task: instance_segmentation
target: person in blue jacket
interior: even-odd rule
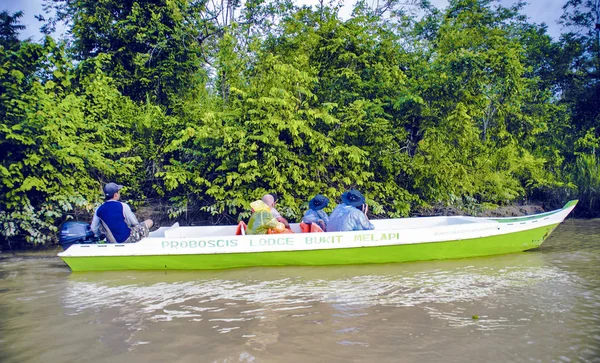
[[[134,243],[149,235],[149,230],[153,225],[153,221],[149,219],[139,223],[136,217],[127,204],[119,201],[120,197],[120,190],[124,187],[111,182],[105,185],[103,189],[106,201],[95,211],[92,221],[91,228],[96,235],[100,235],[100,227],[102,226],[107,237],[108,242],[115,243]]]
[[[329,217],[329,221],[327,229],[328,232],[341,231],[373,230],[374,226],[367,217],[368,207],[363,196],[358,190],[352,189],[341,195],[342,202],[334,210]]]
[[[319,193],[309,201],[309,209],[305,213],[301,221],[307,224],[314,223],[319,225],[323,231],[327,231],[327,226],[329,222],[329,218],[327,214],[323,209],[328,205],[330,199],[320,194]]]

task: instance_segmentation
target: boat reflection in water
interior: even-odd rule
[[[91,314],[97,322],[115,325],[115,321],[124,323],[123,330],[118,333],[130,350],[141,344],[151,343],[157,336],[151,332],[166,329],[179,339],[177,344],[205,342],[216,357],[222,357],[215,334],[232,335],[244,348],[233,355],[237,360],[242,355],[264,350],[277,341],[289,325],[302,325],[308,336],[319,331],[318,325],[329,325],[336,333],[337,344],[370,345],[359,332],[379,327],[409,334],[424,323],[445,328],[473,326],[476,330],[499,330],[530,320],[537,313],[569,309],[574,301],[563,290],[556,302],[541,298],[559,284],[564,288],[571,276],[552,265],[544,263],[543,254],[537,251],[492,257],[422,262],[404,264],[315,267],[257,268],[209,271],[113,271],[70,274],[64,302],[67,314]],[[402,327],[385,324],[389,320],[402,321]]]

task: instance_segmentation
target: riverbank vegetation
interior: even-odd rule
[[[600,53],[595,0],[568,0],[564,6],[563,33],[558,40],[547,35],[546,25],[534,24],[521,14],[522,3],[508,8],[489,0],[452,0],[446,9],[436,9],[427,1],[371,3],[358,1],[350,18],[341,18],[339,5],[321,3],[315,7],[297,6],[286,0],[209,2],[204,0],[134,1],[53,0],[45,3],[53,12],[43,21],[46,34],[62,23],[68,30],[67,39],[19,40],[21,13],[0,13],[0,233],[4,242],[17,239],[39,244],[52,241],[61,222],[90,211],[101,201],[101,185],[112,180],[127,186],[123,197],[135,206],[152,205],[173,219],[230,223],[248,215],[248,203],[271,191],[280,195],[280,213],[297,221],[313,194],[322,193],[335,201],[347,188],[356,187],[364,193],[375,217],[407,216],[422,208],[446,205],[472,211],[531,200],[544,201],[548,207],[559,207],[569,199],[579,198],[578,216],[600,216]]]

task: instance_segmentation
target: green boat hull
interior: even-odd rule
[[[488,237],[429,243],[403,244],[386,246],[272,252],[225,253],[221,254],[196,254],[129,256],[61,257],[73,271],[132,270],[192,270],[236,268],[258,266],[308,265],[313,266],[324,265],[371,264],[391,263],[458,258],[515,253],[539,247],[558,224],[554,224],[534,229]]]

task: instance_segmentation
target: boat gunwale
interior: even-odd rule
[[[493,236],[491,240],[484,243],[480,237],[466,240],[444,240],[442,248],[432,247],[433,243],[401,245],[369,246],[335,249],[279,251],[257,251],[246,253],[217,254],[219,253],[205,254],[153,255],[145,256],[75,256],[63,258],[64,262],[75,272],[85,271],[132,270],[212,270],[238,268],[281,266],[306,266],[395,263],[434,260],[464,258],[516,253],[538,248],[560,222],[551,225],[538,227],[520,232],[514,232],[518,235],[526,233],[522,236],[507,240],[498,240],[499,236]]]
[[[503,233],[498,233],[473,235],[462,239],[458,232],[450,230],[447,234],[450,237],[439,240],[411,241],[394,241],[394,243],[385,243],[373,244],[337,246],[333,248],[325,248],[320,245],[314,245],[313,248],[289,249],[267,249],[247,251],[234,250],[204,251],[189,251],[189,253],[168,253],[171,251],[161,251],[161,253],[154,253],[150,250],[146,251],[151,253],[141,253],[130,249],[127,254],[74,254],[68,253],[69,249],[57,255],[62,258],[67,257],[135,257],[169,255],[170,256],[199,254],[200,255],[210,255],[244,253],[292,252],[297,251],[332,250],[336,250],[353,248],[376,247],[381,247],[397,245],[405,245],[435,243],[441,243],[456,240],[465,240],[475,238],[483,238],[496,236],[513,233],[517,233],[532,229],[531,225],[537,220],[544,218],[547,222],[536,225],[535,228],[561,223],[575,206],[567,203],[564,208],[549,212],[538,214],[538,218],[527,220],[527,225],[520,223],[519,225],[510,227],[511,230],[506,230],[510,224],[502,223],[485,218],[482,219],[486,221],[479,226],[498,226],[497,230],[504,229]],[[77,249],[89,247],[98,252],[96,248],[115,247],[125,247],[138,248],[144,245],[144,240],[151,239],[154,244],[157,239],[168,240],[184,240],[192,238],[196,238],[207,239],[213,237],[224,237],[222,236],[208,236],[204,237],[149,237],[135,244],[105,244],[73,245]],[[348,232],[328,232],[309,235],[324,235],[336,233],[341,233],[347,235],[343,237],[350,237],[359,233],[367,233],[371,231],[352,231]],[[410,229],[403,228],[401,229],[383,229],[377,230],[377,233],[390,233]],[[434,227],[446,228],[452,225],[441,225]],[[565,215],[560,218],[555,217],[561,212]],[[555,215],[554,219],[547,216],[548,214]],[[451,226],[458,227],[461,225],[457,224]],[[249,237],[247,236],[235,236],[238,237]]]

